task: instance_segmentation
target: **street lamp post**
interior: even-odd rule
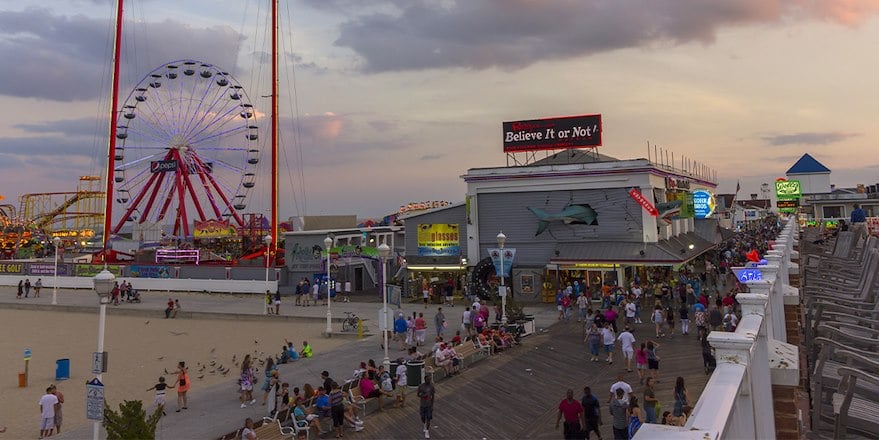
[[[326,325],[326,332],[329,337],[332,333],[332,326],[331,321],[332,317],[331,308],[331,276],[330,272],[331,264],[331,259],[330,250],[334,240],[328,236],[323,240],[327,251],[327,259],[326,263],[327,277],[326,283],[327,289],[327,302]]]
[[[388,314],[387,291],[387,285],[386,281],[387,275],[387,261],[391,251],[390,247],[385,243],[378,246],[378,253],[381,260],[382,268],[382,276],[381,289],[383,302],[383,306],[381,314],[381,328],[383,335],[384,358],[383,363],[386,371],[389,371],[390,367],[390,362],[388,350]]]
[[[104,269],[93,278],[94,289],[99,297],[100,307],[98,334],[98,345],[97,352],[103,354],[104,350],[105,320],[106,322],[106,307],[115,282],[115,277],[107,268],[105,263]],[[96,420],[93,427],[93,440],[99,440],[101,421]],[[103,383],[102,376],[102,372],[98,372],[96,378]],[[106,366],[102,365],[102,371],[105,371]]]
[[[502,303],[502,314],[501,323],[505,325],[507,321],[506,305],[507,295],[505,286],[504,247],[506,237],[501,230],[497,236],[497,240],[500,250],[500,292]]]
[[[53,288],[52,305],[57,305],[57,292],[58,276],[57,278],[58,270],[58,248],[61,242],[61,238],[57,236],[52,239],[55,250],[54,267]]]
[[[271,256],[270,252],[272,240],[272,235],[267,235],[263,238],[266,245],[265,262],[265,287],[267,295],[270,291],[269,284],[269,269]],[[263,308],[263,315],[267,315],[269,306],[267,302]],[[265,299],[262,300],[265,302]]]

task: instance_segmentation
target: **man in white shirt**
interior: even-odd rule
[[[474,303],[472,304],[472,308],[473,310],[478,312],[481,306],[480,302],[478,297],[476,297]]]
[[[602,338],[604,347],[607,354],[607,362],[612,365],[613,359],[613,354],[615,342],[615,335],[611,327],[610,323],[605,323],[605,326],[601,330]]]
[[[629,400],[629,396],[634,392],[631,386],[623,380],[623,375],[619,374],[617,377],[617,382],[611,385],[610,392],[610,396],[608,402],[612,401],[615,395],[617,389],[623,389],[625,393],[623,399],[627,404]]]
[[[578,307],[579,313],[577,322],[581,322],[586,317],[586,313],[588,304],[588,300],[584,292],[581,292],[576,302]]]
[[[466,338],[467,336],[468,338],[471,334],[472,321],[471,320],[471,312],[468,306],[463,313],[462,322],[464,329]]]
[[[404,362],[400,358],[396,371],[397,380],[396,395],[396,400],[395,407],[401,407],[405,405],[405,393],[407,385],[407,368]]]
[[[625,322],[627,326],[634,324],[636,321],[637,306],[634,300],[631,300],[626,302],[625,309]]]
[[[634,349],[633,347],[636,340],[630,330],[630,326],[626,326],[624,330],[617,338],[621,343],[621,347],[624,358],[626,362],[626,367],[628,372],[632,372],[632,360],[634,356]]]
[[[40,398],[39,403],[41,412],[40,433],[40,438],[48,437],[52,435],[55,427],[54,419],[55,415],[55,406],[59,401],[57,397],[51,392],[53,388],[50,387],[46,389],[46,394]]]

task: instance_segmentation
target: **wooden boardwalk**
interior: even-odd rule
[[[568,388],[572,388],[579,400],[584,386],[590,386],[602,404],[602,438],[612,440],[611,419],[606,402],[611,384],[616,381],[617,374],[623,373],[640,401],[644,387],[638,383],[637,372],[626,373],[619,349],[615,354],[615,361],[611,366],[605,362],[590,362],[579,324],[574,320],[551,326],[547,331],[524,339],[522,346],[513,351],[497,355],[473,365],[462,374],[436,383],[437,393],[431,439],[509,439],[562,438],[562,431],[554,428],[558,404]],[[677,376],[684,376],[694,406],[709,377],[703,370],[700,346],[693,331],[689,336],[678,335],[659,339],[660,381],[657,385],[657,395],[665,411],[673,408],[673,387]],[[408,396],[406,407],[373,413],[365,418],[366,429],[359,433],[348,432],[344,437],[379,439],[405,439],[424,438],[417,408],[418,402],[412,391]],[[652,323],[636,325],[634,334],[639,343],[654,336]]]

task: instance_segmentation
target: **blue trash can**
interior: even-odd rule
[[[55,380],[58,381],[63,380],[70,379],[70,360],[65,358],[56,360],[56,365]]]

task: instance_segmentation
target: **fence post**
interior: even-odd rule
[[[767,306],[769,302],[769,296],[757,294],[744,294],[736,297],[742,306],[742,319],[744,328],[739,328],[754,338],[754,346],[751,352],[751,362],[749,366],[749,380],[752,392],[751,397],[753,403],[756,438],[775,438],[775,428],[774,409],[769,358],[769,348],[768,331],[770,324],[767,320]]]

